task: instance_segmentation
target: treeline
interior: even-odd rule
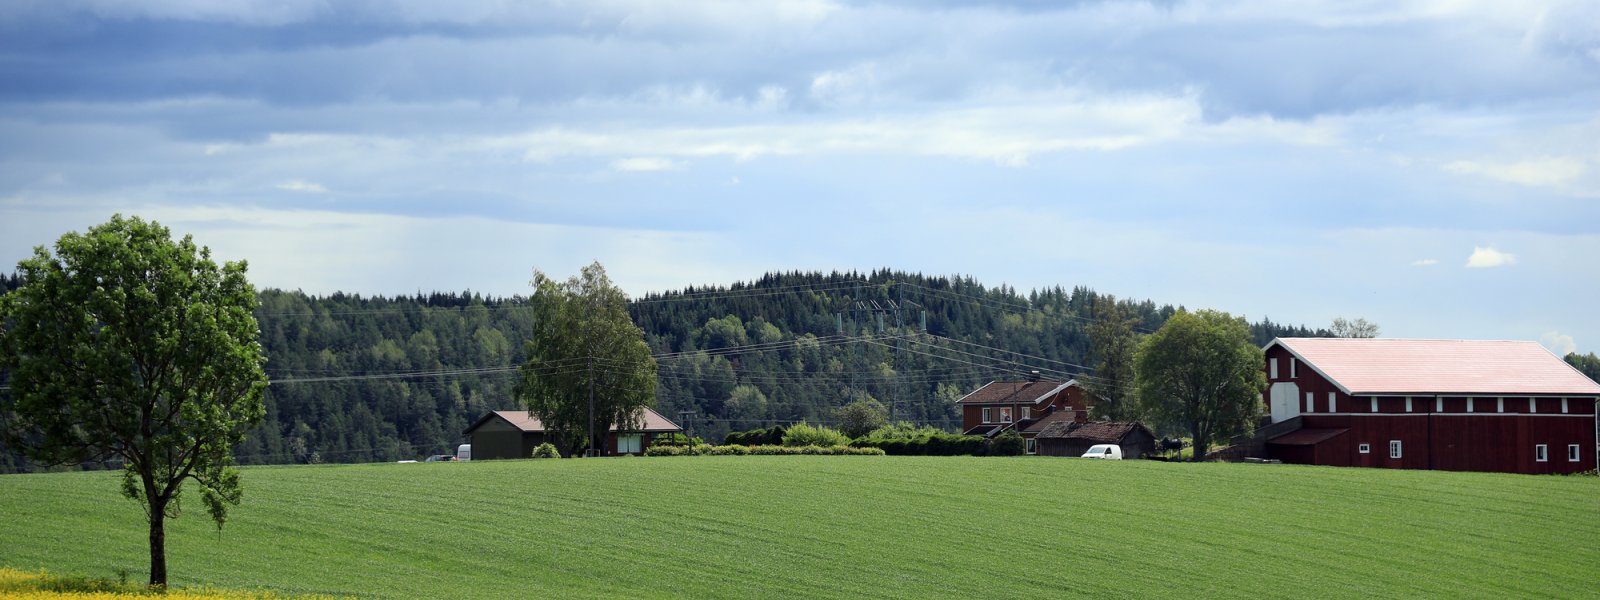
[[[1083,287],[1020,291],[1007,286],[987,287],[967,277],[940,277],[886,270],[867,273],[776,272],[751,282],[646,295],[633,300],[630,312],[658,360],[657,410],[708,439],[721,439],[726,433],[798,421],[833,423],[835,409],[857,398],[872,398],[891,408],[896,419],[953,430],[960,425],[954,401],[989,380],[1026,376],[1032,369],[1054,379],[1078,376],[1089,370],[1087,327],[1098,305],[1113,299]],[[520,409],[511,392],[533,324],[526,297],[495,298],[464,291],[377,298],[346,294],[311,296],[296,291],[264,290],[257,313],[270,379],[266,418],[235,451],[243,464],[390,461],[453,451],[467,425],[492,409]],[[1138,317],[1138,330],[1155,331],[1177,308],[1148,301],[1117,301]],[[1326,335],[1321,331],[1263,321],[1251,325],[1258,344],[1279,336]],[[6,471],[22,468],[19,458],[1,452]],[[0,275],[0,293],[19,284],[14,276]]]

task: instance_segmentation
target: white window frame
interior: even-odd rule
[[[1021,412],[1021,418],[1018,420],[1026,420],[1031,418],[1031,407],[1022,407]]]
[[[1439,413],[1443,413],[1443,401],[1442,397],[1436,397],[1436,402],[1434,412]]]
[[[1025,438],[1025,453],[1029,455],[1037,454],[1037,440],[1033,437]]]
[[[1581,445],[1577,444],[1568,444],[1568,462],[1581,462]]]
[[[986,424],[993,423],[992,416],[992,407],[982,407],[982,422]]]
[[[1403,445],[1401,440],[1389,440],[1390,454],[1390,459],[1399,459],[1403,458]]]
[[[1371,449],[1370,444],[1368,443],[1362,443],[1358,445],[1358,453],[1363,454],[1369,454]]]
[[[1011,407],[999,407],[1001,423],[1011,423]]]
[[[1279,377],[1278,360],[1277,358],[1271,358],[1269,361],[1269,374],[1271,379],[1276,379]]]
[[[1568,398],[1561,398],[1561,410],[1562,414],[1569,414],[1569,409]]]
[[[1505,413],[1505,402],[1503,397],[1499,397],[1501,398],[1497,398],[1497,413]]]
[[[1298,362],[1296,358],[1291,357],[1290,362],[1290,379],[1297,379],[1297,366]]]
[[[1337,396],[1337,392],[1328,392],[1328,412],[1331,413],[1337,412],[1336,405]]]
[[[1407,395],[1406,400],[1406,412],[1409,413],[1413,412],[1413,398]]]
[[[1374,396],[1370,398],[1370,413],[1379,413],[1378,398]]]
[[[1529,412],[1533,414],[1537,414],[1537,398],[1530,397],[1528,407],[1529,405]]]
[[[1306,404],[1306,408],[1305,412],[1310,413],[1315,413],[1315,397],[1313,392],[1306,392],[1305,396]]]
[[[1535,450],[1535,462],[1548,462],[1548,444],[1537,444]]]

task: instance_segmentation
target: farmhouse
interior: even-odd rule
[[[960,399],[957,404],[962,409],[964,434],[991,437],[1014,428],[1024,437],[1027,454],[1036,453],[1035,435],[1046,422],[1086,422],[1089,398],[1076,380],[1062,381],[1043,380],[1035,376],[1023,381],[993,381]]]
[[[469,438],[475,460],[489,459],[528,458],[535,447],[546,441],[544,425],[526,411],[492,411],[478,420],[464,431]],[[637,430],[619,431],[614,423],[608,431],[603,451],[604,455],[639,454],[660,434],[681,432],[682,428],[650,408],[643,408],[642,428]]]
[[[1037,453],[1041,455],[1079,457],[1092,446],[1098,444],[1115,444],[1121,447],[1125,459],[1137,459],[1154,451],[1156,439],[1150,430],[1139,422],[1114,422],[1102,421],[1083,423],[1060,421],[1046,423],[1036,431]]]
[[[1508,341],[1308,338],[1279,338],[1264,347],[1269,388],[1262,396],[1273,422],[1264,450],[1268,457],[1300,464],[1529,473],[1572,473],[1596,468],[1596,399],[1600,397],[1600,387],[1535,342]]]

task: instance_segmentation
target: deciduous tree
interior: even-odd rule
[[[623,430],[640,428],[643,409],[654,405],[657,367],[640,329],[634,325],[629,315],[626,295],[611,282],[598,261],[582,269],[580,275],[559,283],[538,270],[534,271],[532,304],[535,320],[532,337],[526,344],[527,361],[521,366],[515,393],[568,456],[588,447],[602,448],[605,433],[614,425]]]
[[[1202,460],[1211,441],[1248,431],[1262,413],[1261,391],[1266,387],[1263,351],[1251,343],[1249,329],[1244,320],[1219,311],[1203,310],[1193,313],[1179,310],[1155,333],[1148,336],[1141,342],[1135,356],[1136,382],[1141,413],[1154,422],[1180,424],[1188,429],[1193,439],[1196,460]]]
[[[149,524],[150,585],[167,584],[164,520],[180,516],[181,494],[186,479],[199,484],[202,500],[219,529],[225,523],[228,507],[241,501],[240,477],[232,463],[231,448],[242,440],[245,428],[263,418],[262,395],[267,383],[253,310],[258,302],[243,261],[226,263],[219,270],[206,247],[197,248],[189,236],[174,242],[168,229],[154,222],[118,216],[85,232],[60,236],[53,253],[41,246],[19,265],[22,285],[0,299],[0,366],[10,372],[9,393],[0,396],[0,413],[9,446],[22,449],[34,460],[53,465],[115,459],[123,465],[122,494],[141,503]]]
[[[1378,325],[1361,318],[1347,320],[1341,317],[1336,317],[1331,324],[1330,331],[1335,337],[1350,338],[1376,338],[1380,332]]]

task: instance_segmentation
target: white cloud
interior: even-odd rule
[[[1534,187],[1558,187],[1572,183],[1584,174],[1587,169],[1585,162],[1571,157],[1557,156],[1543,156],[1510,162],[1495,163],[1472,161],[1453,161],[1442,166],[1445,170],[1453,173],[1478,175],[1502,181]]]
[[[325,193],[328,191],[326,187],[320,184],[296,179],[277,184],[275,187],[282,190],[305,193]]]
[[[1577,346],[1573,337],[1556,331],[1550,331],[1543,334],[1540,339],[1540,343],[1548,349],[1559,356],[1563,356],[1577,351]]]
[[[658,157],[635,157],[615,160],[610,164],[614,170],[628,172],[652,172],[680,170],[685,167],[686,163]]]
[[[1472,268],[1488,268],[1512,265],[1516,263],[1516,255],[1499,251],[1491,247],[1475,247],[1465,266]]]
[[[1436,259],[1427,258],[1414,261],[1410,264],[1417,267],[1432,267],[1440,262]]]

